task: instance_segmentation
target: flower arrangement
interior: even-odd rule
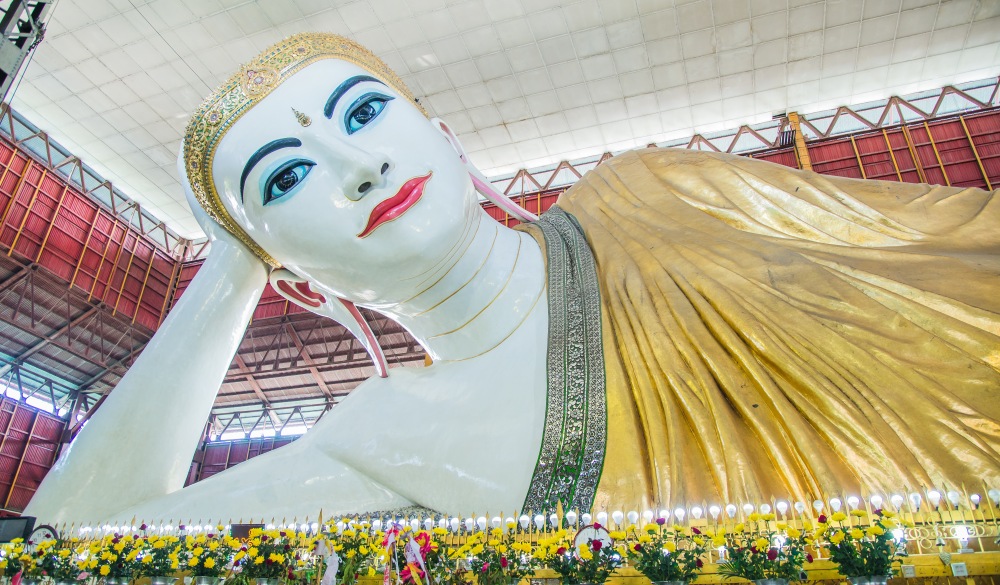
[[[140,562],[136,572],[137,576],[148,577],[170,575],[180,569],[180,540],[177,536],[165,535],[151,535],[137,539],[133,539],[140,548],[138,555]],[[127,538],[115,537],[120,538],[119,545],[128,542]],[[118,551],[119,556],[122,551]]]
[[[399,576],[403,583],[410,585],[418,585],[426,582],[428,572],[433,582],[450,583],[459,570],[458,563],[450,557],[446,548],[434,538],[434,533],[423,530],[412,532],[409,526],[404,526],[398,534],[394,551],[394,562],[399,571]],[[406,551],[410,538],[416,543],[423,566],[413,562],[408,562]]]
[[[472,533],[465,544],[455,550],[455,557],[468,557],[471,571],[480,585],[505,585],[518,582],[534,574],[536,562],[531,555],[532,547],[530,543],[517,541],[514,532],[516,524],[512,522],[507,525],[507,532],[500,528],[492,528],[489,533],[483,532]]]
[[[675,581],[688,582],[694,578],[703,565],[702,557],[706,554],[706,536],[697,528],[693,528],[689,531],[678,525],[673,526],[672,530],[665,528],[666,520],[660,517],[656,523],[650,523],[635,532],[634,541],[628,551],[628,559],[633,567],[653,582]]]
[[[24,540],[21,538],[16,538],[7,543],[0,545],[0,573],[4,577],[9,579],[13,577],[22,570],[20,559],[25,552]]]
[[[541,556],[547,566],[558,574],[565,585],[572,585],[585,583],[599,585],[605,583],[614,571],[622,565],[624,547],[614,548],[614,537],[620,534],[612,534],[612,545],[607,547],[601,539],[592,539],[576,547],[568,537],[566,530],[558,530],[553,537],[539,539],[538,544],[539,549],[545,548]],[[602,527],[598,524],[594,524],[596,530]]]
[[[43,541],[37,545],[35,553],[36,563],[41,576],[51,578],[55,583],[73,582],[88,578],[89,574],[81,571],[78,565],[75,550],[75,541],[60,540]]]
[[[234,560],[238,562],[241,569],[240,573],[244,579],[284,579],[289,577],[290,568],[295,564],[297,553],[292,549],[296,543],[296,534],[292,532],[283,530],[264,530],[256,528],[250,531],[249,539],[234,556]]]
[[[230,570],[232,556],[241,545],[238,540],[225,536],[208,533],[195,536],[191,535],[186,536],[183,542],[182,552],[180,556],[184,566],[189,570],[192,577],[221,578]],[[220,526],[216,528],[220,531],[224,528]]]
[[[380,555],[381,549],[379,542],[375,540],[368,523],[364,523],[354,527],[345,524],[341,528],[334,525],[328,525],[326,537],[332,544],[333,551],[340,556],[340,562],[337,573],[337,583],[341,585],[353,585],[361,575],[374,576],[380,559],[384,559],[384,555]]]
[[[788,526],[782,522],[775,522],[773,529],[770,523],[775,520],[774,514],[763,514],[751,513],[746,524],[737,524],[730,534],[715,534],[719,542],[725,541],[726,559],[720,564],[719,574],[729,578],[741,578],[753,581],[769,579],[780,579],[794,581],[800,580],[804,563],[813,561],[811,555],[806,553],[805,548],[811,541],[802,531]]]
[[[877,509],[869,526],[865,528],[859,525],[852,526],[847,515],[841,512],[834,513],[828,520],[825,516],[819,516],[820,529],[819,533],[825,537],[831,561],[837,565],[840,573],[849,578],[879,576],[892,577],[895,573],[894,565],[905,550],[905,540],[895,538],[892,531],[900,526],[895,519],[896,514],[890,511]],[[857,518],[858,525],[868,514],[865,510],[857,509],[851,511],[851,516]]]
[[[91,542],[86,552],[86,558],[80,561],[80,565],[85,565],[86,569],[109,581],[126,583],[132,580],[138,574],[141,564],[140,557],[146,549],[148,543],[136,535],[128,537],[116,534],[105,536],[102,540]]]

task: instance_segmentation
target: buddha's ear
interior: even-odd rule
[[[495,190],[487,179],[475,166],[471,161],[453,130],[441,118],[432,118],[430,121],[434,128],[446,138],[466,166],[476,190],[487,199],[502,209],[507,213],[523,222],[536,222],[539,218],[518,205],[505,195]]]
[[[383,378],[388,376],[385,356],[370,327],[356,306],[351,302],[336,296],[318,293],[311,288],[309,282],[284,269],[276,269],[271,272],[269,281],[273,288],[286,299],[307,310],[333,320],[347,328],[362,344],[373,360],[378,375]]]

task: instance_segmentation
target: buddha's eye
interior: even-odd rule
[[[306,177],[315,163],[304,159],[294,159],[283,164],[268,176],[265,182],[265,186],[262,191],[263,197],[263,204],[266,205],[291,193]]]
[[[345,127],[348,134],[352,134],[366,125],[379,116],[388,102],[395,98],[379,93],[372,92],[363,95],[354,102],[347,110],[345,116]]]

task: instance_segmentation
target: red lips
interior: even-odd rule
[[[404,213],[419,200],[422,195],[424,185],[432,177],[432,171],[424,176],[412,178],[404,183],[395,195],[377,204],[371,212],[367,225],[358,235],[359,238],[364,238],[382,224],[396,219]]]

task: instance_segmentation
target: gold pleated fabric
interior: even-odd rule
[[[646,149],[617,156],[590,172],[560,198],[558,205],[578,219],[593,249],[601,282],[603,331],[608,390],[608,446],[595,507],[652,506],[682,503],[763,501],[775,498],[811,499],[825,495],[882,493],[924,487],[982,489],[983,482],[1000,486],[1000,200],[988,191],[827,177],[737,156],[672,149]]]

